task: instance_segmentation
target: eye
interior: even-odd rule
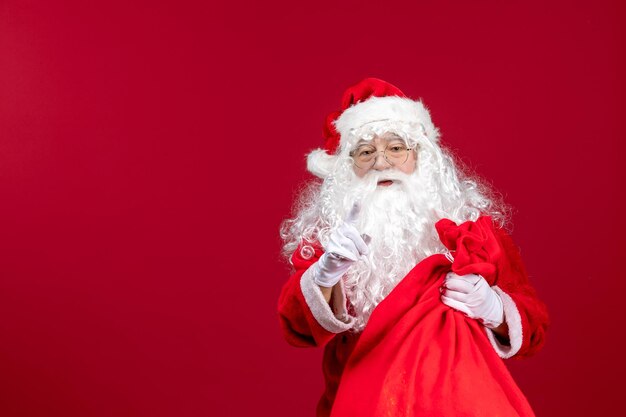
[[[375,150],[371,148],[358,148],[356,154],[359,157],[363,157],[371,155],[375,152]]]
[[[404,151],[407,149],[404,145],[400,144],[393,144],[388,147],[388,150],[393,153],[399,153]]]

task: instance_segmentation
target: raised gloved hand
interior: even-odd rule
[[[443,283],[441,298],[442,302],[447,305],[466,314],[468,317],[480,320],[488,328],[495,328],[504,322],[504,313],[502,300],[498,294],[492,289],[484,278],[479,275],[472,274],[461,276],[449,271]]]
[[[359,203],[355,203],[347,217],[343,223],[331,232],[328,243],[324,247],[325,252],[316,263],[312,266],[314,282],[323,287],[330,287],[334,286],[360,256],[368,254],[368,248],[366,240],[370,240],[368,236],[361,236],[355,227],[355,225],[360,209]]]

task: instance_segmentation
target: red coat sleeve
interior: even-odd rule
[[[522,339],[521,347],[516,353],[515,357],[524,357],[532,355],[541,349],[545,342],[545,337],[549,322],[548,313],[545,304],[539,299],[535,290],[530,283],[518,248],[507,233],[503,229],[498,229],[497,237],[502,248],[506,254],[501,271],[498,275],[496,285],[510,297],[514,302],[521,319]]]
[[[281,291],[278,304],[278,311],[281,328],[284,336],[288,343],[294,346],[302,347],[325,346],[337,333],[326,330],[318,321],[313,314],[305,298],[302,288],[302,277],[311,265],[316,262],[323,253],[319,248],[315,248],[315,253],[308,259],[302,257],[300,247],[293,253],[292,261],[295,271],[284,285]]]

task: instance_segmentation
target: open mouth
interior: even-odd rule
[[[393,180],[382,180],[377,183],[378,186],[389,186],[393,184]]]

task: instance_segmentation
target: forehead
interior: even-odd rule
[[[401,136],[396,133],[392,132],[386,132],[380,135],[373,135],[368,137],[364,137],[360,138],[356,145],[358,146],[368,144],[372,144],[376,142],[386,142],[399,141],[406,142]]]

